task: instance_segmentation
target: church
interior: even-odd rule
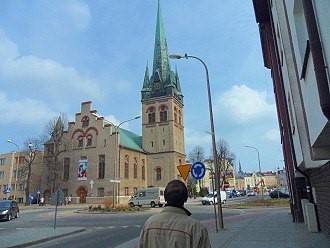
[[[116,125],[108,121],[92,107],[92,101],[82,102],[80,112],[76,113],[75,120],[68,123],[68,129],[64,133],[58,151],[62,151],[58,157],[58,168],[53,170],[51,157],[54,152],[54,143],[51,139],[45,144],[43,176],[41,178],[41,187],[46,200],[49,201],[53,192],[61,190],[64,196],[70,196],[73,203],[102,203],[106,199],[112,200],[117,203],[125,203],[128,197],[134,194],[138,188],[149,187],[165,187],[170,180],[181,178],[177,166],[185,163],[184,122],[184,111],[183,96],[177,71],[173,72],[170,65],[167,45],[160,4],[158,3],[153,63],[152,71],[146,66],[141,92],[142,118],[142,136],[121,128],[121,124],[128,121],[139,121],[139,116]]]

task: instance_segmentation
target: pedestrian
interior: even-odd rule
[[[44,206],[44,197],[41,197],[40,201],[39,206]]]
[[[68,206],[71,202],[71,196],[68,196]]]
[[[210,248],[211,246],[208,235],[207,229],[198,221],[189,216],[192,214],[184,207],[184,203],[187,201],[188,193],[186,186],[181,180],[172,180],[167,185],[165,189],[164,196],[165,200],[167,203],[165,207],[161,212],[150,217],[146,222],[140,234],[139,243],[139,248],[169,247],[192,248]]]

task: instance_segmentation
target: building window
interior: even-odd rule
[[[134,194],[132,195],[136,195],[137,189],[138,188],[134,187],[133,192]]]
[[[99,179],[104,179],[105,175],[105,155],[99,155],[99,161],[98,176]]]
[[[134,157],[134,178],[137,178],[137,176],[138,164],[137,157]]]
[[[165,140],[163,140],[163,146],[165,146]]]
[[[142,159],[142,180],[145,180],[145,161],[146,160]]]
[[[12,178],[16,178],[17,171],[15,170],[13,170]]]
[[[177,123],[177,109],[178,108],[174,107],[174,122]]]
[[[19,189],[20,191],[24,191],[24,184],[19,184]]]
[[[124,170],[125,176],[124,174],[125,179],[128,179],[129,177],[129,156],[127,155],[125,155],[125,161],[124,166],[125,166]]]
[[[147,111],[148,115],[148,123],[154,123],[156,122],[155,117],[155,109],[154,107],[150,107]]]
[[[160,107],[160,121],[163,122],[167,121],[167,106],[163,105]]]
[[[19,171],[18,169],[18,173],[17,177],[19,178],[23,177],[23,171],[21,168]]]
[[[84,116],[81,121],[82,123],[82,127],[88,127],[89,125],[89,117],[88,116]]]
[[[69,180],[69,176],[70,162],[70,158],[64,158],[64,164],[63,173],[64,171],[63,175],[63,179],[64,181],[68,181]]]
[[[182,114],[180,109],[179,111],[179,123],[181,126],[182,122]]]
[[[0,158],[0,165],[5,165],[5,163],[6,159],[4,158]]]
[[[4,178],[4,171],[0,171],[0,179]]]
[[[159,181],[161,180],[161,168],[157,168],[156,171],[156,180]]]
[[[86,146],[92,146],[92,135],[88,135],[87,138]]]
[[[79,148],[83,147],[83,138],[84,137],[80,136],[78,138],[78,147],[81,147]]]
[[[100,197],[104,197],[104,188],[98,188],[97,191],[97,196]]]
[[[128,196],[129,194],[129,188],[127,187],[125,187],[125,196]]]

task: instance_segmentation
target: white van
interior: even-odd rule
[[[217,203],[217,194],[216,192],[214,196],[213,197],[213,193],[209,193],[209,194],[202,198],[202,204],[204,205],[208,204],[209,205],[213,205],[213,203],[214,201],[216,205]],[[220,194],[222,203],[223,205],[226,201],[227,197],[227,193],[224,191],[220,191]]]
[[[165,187],[152,187],[150,188],[142,188],[138,189],[135,195],[131,197],[131,198],[128,203],[131,207],[138,206],[148,205],[154,208],[157,204],[161,208],[165,203],[164,195]]]

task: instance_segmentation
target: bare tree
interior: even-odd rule
[[[25,204],[28,205],[29,203],[30,187],[32,183],[35,183],[32,179],[33,170],[33,166],[32,166],[38,154],[36,151],[40,145],[40,140],[38,139],[28,138],[24,143],[24,147],[21,153],[23,155],[24,159],[24,164],[21,168],[20,172],[15,172],[19,174],[17,174],[18,180],[19,182],[25,185],[25,197],[26,201]]]
[[[189,153],[188,158],[191,163],[199,162],[203,162],[205,158],[204,155],[204,151],[203,147],[199,146],[195,146],[191,152]],[[187,184],[192,188],[194,188],[196,183],[196,179],[190,177],[189,176]],[[201,185],[201,180],[198,180],[199,190],[200,191],[203,185]],[[192,192],[194,193],[193,189]]]
[[[45,154],[44,156],[45,160],[45,164],[48,170],[49,181],[51,182],[51,192],[57,191],[59,186],[58,183],[59,176],[62,168],[62,162],[60,158],[61,153],[65,152],[68,145],[64,135],[67,132],[68,124],[66,115],[60,114],[59,116],[54,118],[47,123],[43,137],[45,148]]]
[[[226,178],[228,175],[228,169],[232,167],[233,167],[233,163],[235,159],[235,154],[231,152],[228,144],[225,140],[221,139],[220,138],[216,145],[217,151],[217,156],[216,160],[218,172],[219,172],[218,175],[222,175],[223,179],[224,180],[221,180],[220,188],[224,188],[224,183],[226,182]]]

